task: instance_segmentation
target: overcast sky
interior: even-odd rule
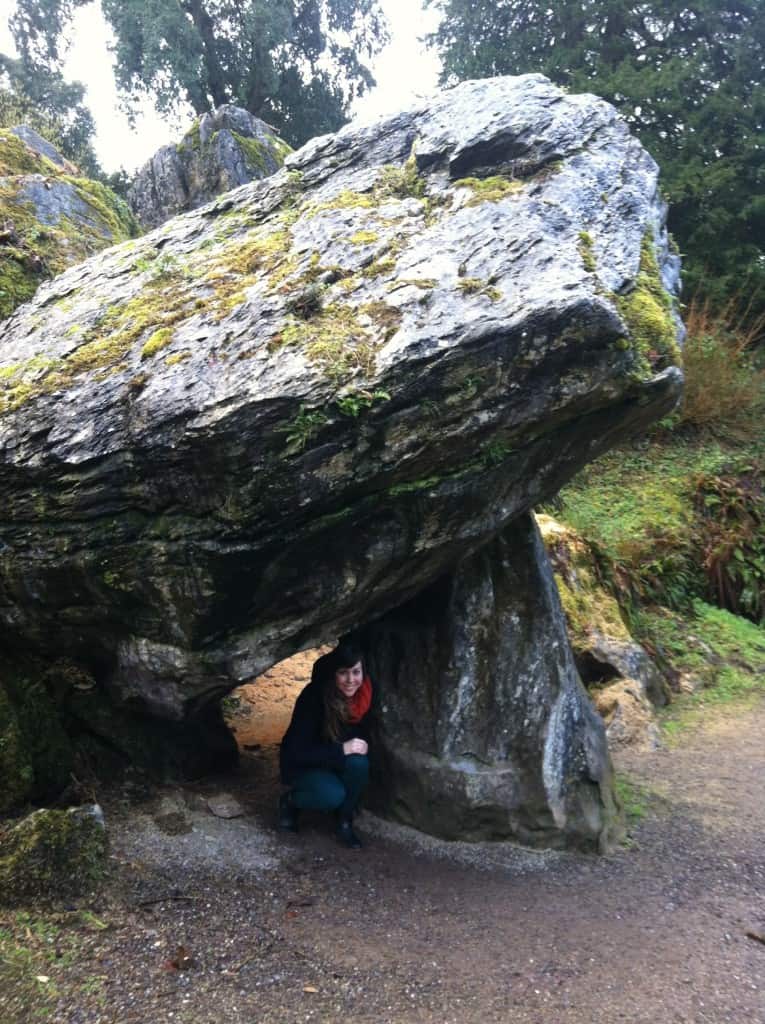
[[[191,109],[186,118],[170,122],[159,120],[148,103],[143,105],[143,113],[132,130],[119,109],[111,68],[111,56],[108,50],[110,32],[103,20],[97,2],[78,10],[71,34],[71,44],[65,68],[65,77],[82,81],[87,87],[87,103],[95,117],[97,128],[95,148],[104,169],[109,173],[122,166],[130,172],[142,164],[162,145],[179,139],[192,119]],[[378,86],[355,104],[353,116],[368,120],[403,106],[419,95],[426,94],[435,88],[439,68],[438,59],[418,42],[418,38],[435,28],[438,16],[433,10],[423,11],[419,0],[380,0],[389,19],[392,39],[372,67]],[[8,29],[8,20],[15,7],[15,0],[0,0],[0,51],[15,54]]]

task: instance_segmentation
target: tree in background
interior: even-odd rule
[[[60,74],[41,68],[27,68],[22,62],[0,54],[0,128],[9,128],[22,124],[28,125],[53,144],[65,157],[73,162],[86,174],[92,177],[100,177],[102,173],[91,142],[96,130],[93,117],[83,102],[85,88],[78,82],[66,82]]]
[[[186,100],[198,115],[224,103],[236,103],[273,125],[287,141],[297,146],[316,134],[336,130],[344,121],[350,102],[374,82],[363,58],[373,56],[388,36],[378,0],[100,0],[103,11],[115,34],[114,52],[116,81],[128,105],[143,95],[152,97],[160,113],[170,113]],[[59,69],[66,29],[76,9],[91,0],[20,0],[10,24],[23,64]]]
[[[685,293],[701,292],[719,307],[733,295],[753,296],[753,314],[765,311],[765,137],[762,132],[765,121],[765,0],[560,0],[556,4],[529,0],[429,0],[444,16],[433,38],[443,61],[442,79],[446,84],[471,78],[539,71],[573,92],[594,92],[615,104],[661,167],[662,188],[670,204],[669,226],[685,257]]]

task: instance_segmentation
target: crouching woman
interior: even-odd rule
[[[305,809],[336,812],[336,837],[343,845],[356,849],[362,845],[352,826],[354,813],[368,781],[369,770],[368,753],[369,712],[372,700],[372,684],[365,672],[361,650],[353,644],[340,644],[336,649],[318,659],[313,668],[311,681],[300,694],[295,705],[291,721],[280,748],[281,780],[291,788],[279,798],[279,828],[297,832],[299,811]]]

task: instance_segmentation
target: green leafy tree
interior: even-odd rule
[[[185,100],[198,115],[225,102],[236,103],[270,123],[292,144],[300,144],[313,135],[337,129],[343,122],[350,102],[374,82],[364,60],[374,54],[388,37],[378,0],[124,0],[100,0],[103,11],[115,34],[115,75],[128,106],[143,95],[153,98],[159,112],[171,113]],[[24,63],[60,68],[66,29],[76,8],[90,0],[19,0],[10,25]]]
[[[432,38],[443,60],[443,80],[448,83],[473,78],[538,71],[574,92],[591,91],[614,103],[661,166],[663,190],[670,203],[669,226],[684,255],[686,293],[700,291],[719,305],[735,294],[753,296],[753,314],[765,309],[765,175],[763,126],[765,122],[765,0],[579,0],[552,4],[523,0],[429,0],[444,13],[442,23]]]
[[[91,142],[95,132],[95,126],[92,115],[84,103],[84,88],[80,82],[66,82],[60,74],[38,67],[31,67],[0,53],[0,128],[9,128],[22,124],[26,124],[52,143],[64,156],[78,165],[83,172],[92,177],[100,177],[101,170]]]

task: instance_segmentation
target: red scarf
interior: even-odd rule
[[[365,676],[360,687],[353,696],[347,701],[348,705],[348,716],[347,721],[351,724],[356,724],[362,719],[369,709],[371,705],[372,695],[372,686],[370,676]]]

